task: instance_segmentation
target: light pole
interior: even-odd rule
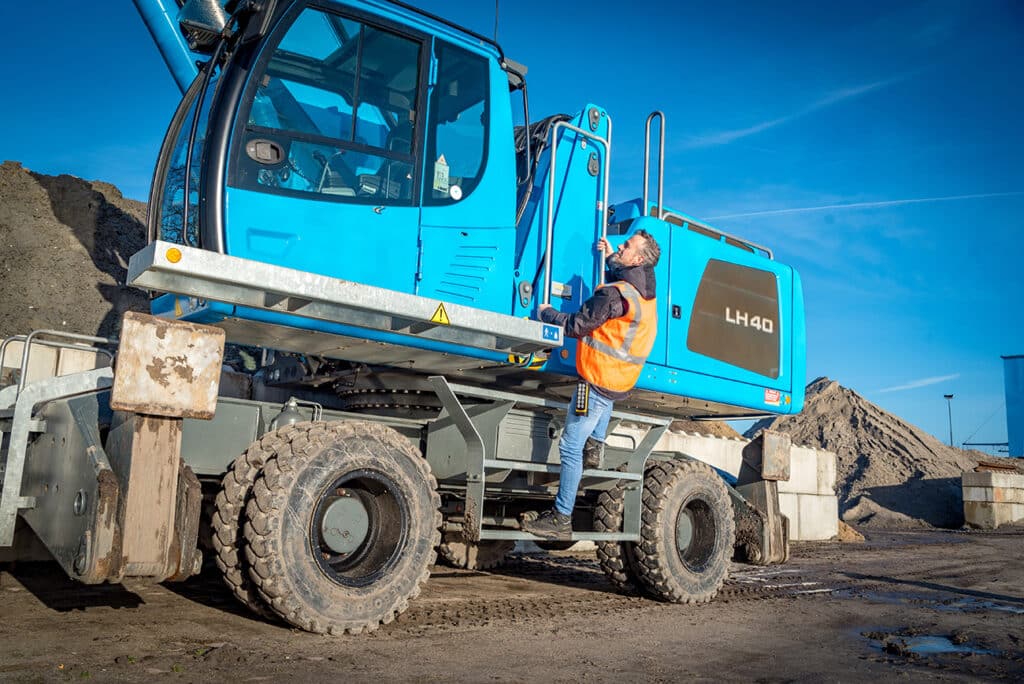
[[[951,401],[955,395],[951,394],[945,394],[944,397],[947,401],[948,412],[949,418],[949,444],[952,448],[953,444],[953,433],[952,429],[951,406]]]

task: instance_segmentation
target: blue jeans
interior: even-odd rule
[[[587,416],[580,416],[575,414],[576,395],[575,391],[567,407],[567,415],[564,430],[560,438],[559,449],[561,468],[560,484],[555,502],[556,510],[566,515],[571,515],[575,502],[583,468],[583,447],[588,437],[604,442],[614,402],[590,388],[589,409]]]

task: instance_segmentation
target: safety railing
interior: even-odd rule
[[[551,140],[549,147],[550,151],[550,169],[548,181],[548,190],[546,224],[546,241],[544,259],[545,276],[542,303],[546,305],[550,304],[552,284],[552,272],[551,267],[553,238],[555,184],[555,176],[557,172],[557,134],[562,129],[570,130],[602,146],[604,151],[604,163],[602,168],[603,180],[602,197],[598,205],[598,211],[600,215],[600,237],[605,238],[607,234],[607,212],[609,188],[609,177],[612,129],[611,117],[606,114],[608,121],[608,130],[607,139],[565,122],[558,122],[553,125],[549,133]],[[605,257],[604,252],[600,251],[599,283],[604,285]]]
[[[658,187],[657,204],[657,218],[661,218],[663,203],[664,156],[665,134],[666,121],[664,113],[660,111],[654,111],[647,118],[645,125],[645,141],[643,170],[642,215],[649,215],[649,205],[648,200],[651,132],[651,125],[654,118],[659,117]]]
[[[94,352],[106,355],[112,366],[114,356],[113,352],[99,347],[52,340],[36,339],[43,335],[81,342],[87,342],[93,345],[101,344],[116,345],[118,340],[54,330],[37,330],[27,335],[18,335],[7,338],[0,344],[0,364],[2,364],[8,347],[11,343],[18,342],[23,343],[17,388],[18,395],[23,390],[26,382],[33,345],[84,352]]]

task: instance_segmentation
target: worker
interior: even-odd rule
[[[576,368],[580,379],[567,410],[567,415],[559,446],[561,472],[558,492],[554,507],[537,515],[532,513],[522,516],[522,529],[545,539],[569,539],[571,535],[571,518],[583,467],[595,468],[601,465],[605,437],[614,402],[625,398],[635,385],[654,342],[657,326],[654,268],[660,258],[660,247],[652,236],[644,230],[637,230],[614,252],[605,237],[599,240],[595,247],[607,257],[608,272],[605,285],[598,288],[576,314],[565,314],[544,303],[538,308],[540,321],[564,326],[566,337],[577,338]]]

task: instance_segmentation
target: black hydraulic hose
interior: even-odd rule
[[[213,73],[226,45],[228,39],[226,36],[221,38],[210,60],[206,63],[203,84],[197,99],[195,110],[187,144],[187,149],[184,175],[182,223],[182,238],[184,244],[188,241],[188,222],[189,216],[191,173],[193,151],[199,123],[205,98]]]

